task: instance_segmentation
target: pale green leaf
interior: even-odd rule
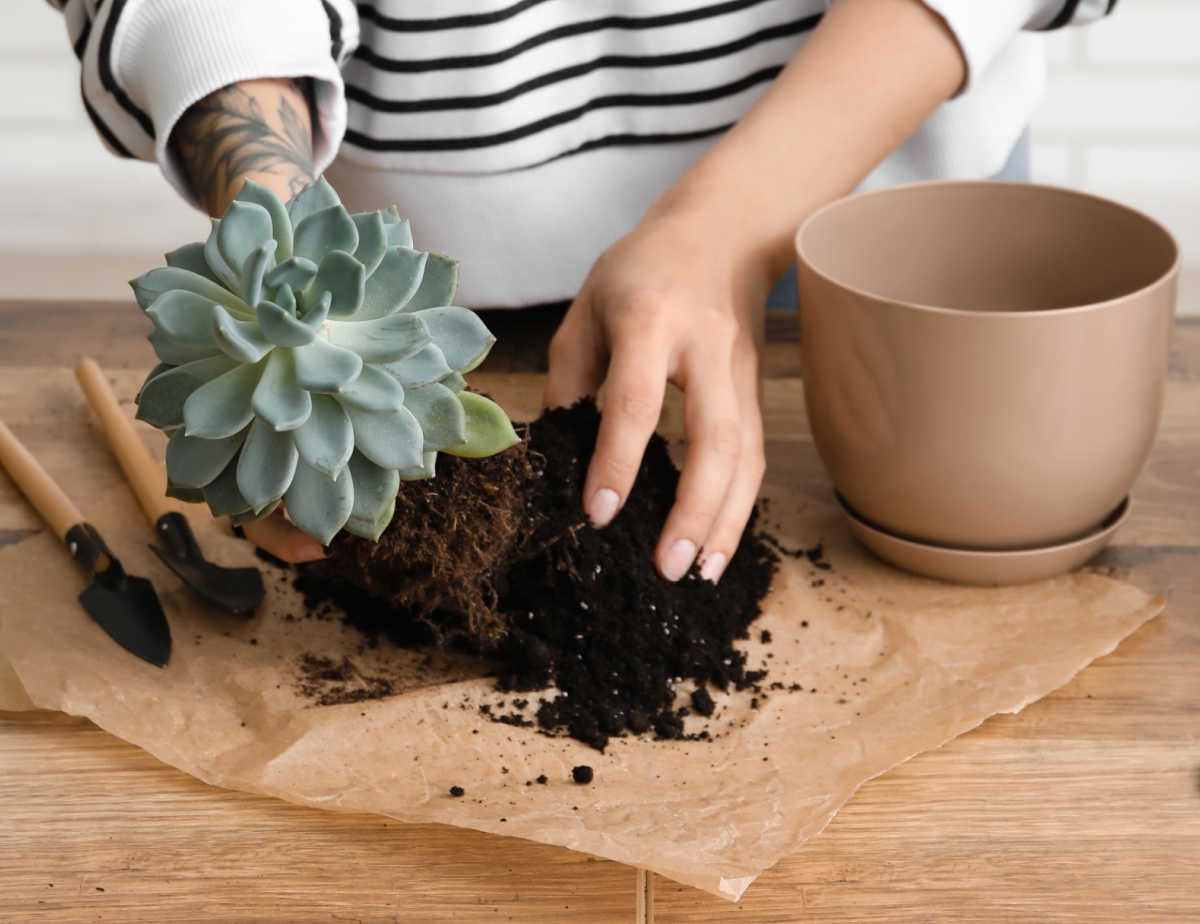
[[[363,265],[366,275],[370,276],[375,270],[384,256],[388,247],[387,236],[381,213],[377,212],[354,214],[353,216],[359,235],[359,244],[353,255]]]
[[[438,383],[418,388],[406,389],[404,405],[416,418],[422,429],[424,440],[423,447],[425,451],[436,451],[463,443],[466,438],[466,414],[462,404],[454,392]]]
[[[405,387],[417,387],[442,380],[453,373],[440,348],[435,344],[429,343],[410,356],[398,361],[387,364],[383,367]]]
[[[495,342],[495,338],[477,314],[469,309],[453,306],[427,308],[411,316],[422,318],[434,343],[438,344],[451,368],[461,373],[469,372],[480,364]]]
[[[266,366],[252,396],[251,405],[255,413],[278,431],[294,430],[304,424],[311,412],[312,402],[310,395],[297,381],[292,350],[274,350],[266,361]]]
[[[303,304],[312,304],[328,294],[331,298],[327,316],[335,318],[347,318],[352,316],[359,307],[363,298],[365,274],[362,264],[347,252],[336,250],[329,253],[322,259],[316,276],[309,285],[301,299]]]
[[[414,416],[404,408],[390,414],[374,414],[343,405],[353,425],[356,448],[371,461],[384,468],[409,469],[422,464],[423,437],[420,426]]]
[[[308,391],[323,392],[335,392],[353,381],[360,373],[363,366],[363,360],[358,353],[342,348],[318,336],[312,343],[293,349],[298,382]]]
[[[270,216],[272,235],[277,244],[276,258],[283,261],[292,255],[292,222],[282,202],[272,190],[252,180],[246,180],[234,199],[256,204],[264,208]]]
[[[166,452],[166,465],[169,482],[183,488],[203,488],[219,476],[237,452],[245,438],[245,431],[240,431],[227,438],[217,439],[205,439],[187,436],[182,430],[177,430],[168,441]]]
[[[247,258],[242,278],[242,295],[245,302],[249,305],[254,306],[259,302],[263,292],[263,278],[273,262],[274,254],[277,244],[274,240],[270,240],[254,251]]]
[[[237,468],[237,484],[240,492],[253,508],[259,509],[283,495],[291,482],[297,466],[299,456],[290,433],[277,431],[266,421],[260,418],[251,424],[240,453]]]
[[[396,411],[405,404],[405,392],[403,387],[390,375],[379,366],[365,364],[360,375],[353,381],[338,391],[338,399],[361,410],[377,413],[387,413]]]
[[[402,310],[407,312],[452,305],[457,289],[459,274],[459,266],[457,262],[439,254],[429,253],[419,288],[404,305]]]
[[[179,365],[201,359],[219,355],[223,355],[214,342],[210,344],[192,344],[175,340],[160,330],[156,329],[146,336],[154,350],[157,357],[164,363],[172,365]]]
[[[225,354],[243,363],[253,364],[259,362],[274,348],[274,344],[270,341],[256,322],[237,320],[230,316],[223,306],[215,305],[211,310],[213,339]]]
[[[251,397],[261,375],[263,364],[238,366],[197,388],[184,402],[184,422],[187,435],[198,438],[215,439],[231,437],[248,425],[254,414],[251,404]]]
[[[319,177],[313,182],[307,185],[289,201],[286,207],[293,229],[308,216],[340,204],[340,199],[332,187],[323,177]]]
[[[198,387],[231,370],[236,364],[222,354],[176,366],[167,366],[148,377],[135,400],[137,407],[136,417],[162,429],[183,426],[183,407],[187,399]]]
[[[388,250],[375,271],[366,282],[361,306],[353,319],[363,321],[386,317],[401,310],[417,291],[420,285],[428,255],[408,248],[394,247]]]
[[[364,538],[376,541],[391,520],[400,483],[399,474],[393,469],[381,468],[356,451],[349,461],[349,470],[353,480],[354,490],[353,507],[345,528]]]
[[[341,206],[337,205],[308,216],[294,228],[294,254],[319,264],[325,255],[334,250],[341,250],[351,254],[356,250],[358,243],[358,234],[356,226],[349,213]]]
[[[414,354],[430,341],[429,333],[419,315],[394,314],[387,317],[368,321],[331,321],[328,325],[328,334],[330,342],[354,351],[366,362],[389,363],[398,361]]]
[[[171,339],[181,343],[204,347],[215,346],[212,318],[213,310],[223,310],[219,305],[201,295],[181,289],[173,289],[165,292],[156,299],[147,312],[156,328]]]
[[[164,258],[168,267],[186,270],[207,279],[215,284],[220,285],[219,281],[209,266],[204,256],[204,242],[192,242],[165,254]]]
[[[284,497],[289,518],[300,529],[327,545],[347,521],[353,506],[354,487],[348,467],[343,469],[335,481],[300,460],[293,479]]]
[[[494,455],[516,444],[519,440],[508,417],[500,407],[485,397],[469,392],[462,392],[456,396],[466,412],[466,439],[464,443],[445,449],[448,453],[462,457],[477,458]]]
[[[237,476],[238,458],[233,458],[218,476],[203,489],[204,498],[214,516],[232,516],[252,511],[253,507],[241,494],[237,484]]]
[[[272,224],[270,215],[264,207],[251,202],[245,202],[234,199],[221,218],[217,234],[217,245],[221,256],[229,268],[240,278],[245,272],[244,267],[250,255],[272,238]]]
[[[317,264],[311,260],[299,257],[293,256],[280,262],[268,272],[264,279],[264,285],[269,289],[276,289],[284,285],[290,286],[294,291],[302,291],[316,274],[318,270]]]
[[[331,478],[336,478],[350,458],[354,448],[354,433],[349,418],[338,401],[327,395],[317,394],[312,396],[312,410],[308,419],[293,435],[300,456],[311,467]]]

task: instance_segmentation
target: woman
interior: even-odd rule
[[[515,307],[572,299],[551,347],[546,402],[560,405],[605,386],[604,418],[584,490],[584,510],[597,526],[607,525],[627,497],[669,381],[684,389],[688,454],[674,504],[654,554],[662,577],[678,581],[698,558],[702,577],[718,580],[752,509],[764,468],[756,348],[765,298],[791,262],[791,234],[809,212],[856,187],[936,177],[986,177],[1000,169],[1018,144],[1040,92],[1044,69],[1036,39],[1024,33],[1089,21],[1111,12],[1116,0],[728,0],[464,0],[421,6],[401,0],[160,0],[140,3],[51,0],[66,13],[90,116],[116,153],[156,160],[179,191],[212,214],[220,214],[244,180],[252,177],[286,197],[323,171],[354,210],[395,202],[411,221],[422,248],[453,254],[462,261],[462,302],[479,307]],[[320,557],[321,547],[276,516],[246,528],[253,541],[292,561]]]

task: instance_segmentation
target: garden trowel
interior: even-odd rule
[[[263,600],[265,591],[260,571],[253,567],[224,567],[208,562],[200,549],[182,511],[183,504],[166,496],[166,473],[150,454],[122,409],[98,365],[92,359],[84,359],[75,367],[75,374],[106,434],[119,463],[159,541],[152,549],[168,568],[201,598],[238,616],[249,616]]]
[[[36,460],[4,424],[0,421],[0,462],[27,498],[66,545],[73,558],[83,567],[91,582],[78,596],[85,610],[113,640],[130,652],[156,666],[165,668],[171,652],[170,629],[152,585],[145,579],[127,574],[96,531]]]

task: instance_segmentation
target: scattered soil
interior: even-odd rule
[[[685,715],[713,716],[717,707],[708,689],[754,688],[766,672],[746,669],[745,655],[734,648],[756,618],[779,558],[752,519],[718,586],[701,579],[695,567],[677,584],[659,578],[652,559],[660,528],[673,502],[678,476],[663,438],[652,437],[628,502],[607,529],[593,530],[582,514],[582,487],[600,419],[595,403],[587,399],[568,409],[549,410],[529,426],[523,448],[488,460],[449,461],[434,480],[406,484],[408,496],[378,546],[350,537],[339,537],[326,561],[303,568],[296,582],[311,609],[332,602],[347,613],[346,620],[371,636],[385,636],[402,645],[437,643],[466,647],[494,661],[501,691],[547,691],[530,709],[533,717],[485,708],[492,721],[537,726],[547,734],[567,734],[603,751],[611,735],[648,733],[667,740],[685,737]]]
[[[574,782],[578,784],[588,784],[592,782],[594,777],[594,772],[592,767],[588,765],[578,765],[572,768],[572,777]]]

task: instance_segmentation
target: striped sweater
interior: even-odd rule
[[[570,298],[598,254],[634,224],[652,200],[755,102],[819,21],[830,0],[449,0],[429,5],[400,0],[49,0],[63,11],[71,44],[81,63],[81,87],[87,113],[109,149],[122,156],[157,160],[169,180],[189,195],[166,144],[174,124],[190,105],[222,85],[260,77],[308,76],[314,80],[316,169],[325,171],[352,208],[371,208],[394,201],[411,218],[421,246],[461,258],[464,302],[490,306],[522,305]],[[1038,32],[1093,20],[1111,12],[1116,0],[924,0],[945,20],[963,51],[969,73],[963,86],[865,180],[867,187],[934,177],[985,177],[1000,167],[1031,116],[1045,78]]]

